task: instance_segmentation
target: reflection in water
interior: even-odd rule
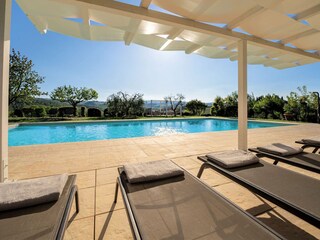
[[[182,131],[179,131],[179,129],[168,128],[162,127],[157,127],[152,131],[154,131],[154,135],[157,136],[171,135],[182,134]]]

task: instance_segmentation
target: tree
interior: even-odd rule
[[[186,98],[181,94],[176,94],[175,96],[171,95],[166,97],[164,97],[165,102],[169,102],[170,103],[170,107],[173,112],[174,112],[174,116],[178,115],[176,113],[177,109],[181,104],[182,106],[182,101]]]
[[[207,105],[201,101],[196,99],[194,100],[189,101],[186,105],[187,110],[191,111],[193,115],[197,115],[196,114],[200,115],[202,111],[203,112],[206,109]]]
[[[293,114],[294,115],[296,120],[305,121],[309,121],[310,116],[311,114],[309,113],[312,113],[314,119],[316,119],[317,100],[315,96],[315,95],[308,91],[306,86],[301,86],[303,87],[298,87],[298,92],[291,92],[289,96],[287,96],[287,102],[284,106],[284,111],[287,113]]]
[[[226,116],[231,117],[237,117],[238,115],[238,94],[237,92],[233,92],[225,98],[225,104],[226,112]]]
[[[285,102],[282,98],[277,95],[273,94],[272,95],[268,94],[269,95],[259,97],[253,106],[254,113],[255,113],[257,117],[267,118],[271,118],[273,119],[277,118],[281,118],[283,114],[283,109]]]
[[[144,110],[144,105],[143,94],[136,93],[131,95],[128,94],[121,91],[108,97],[107,101],[107,105],[108,111],[111,116],[120,117],[125,117],[137,115],[142,115],[142,114]]]
[[[22,107],[26,104],[31,104],[36,96],[46,95],[47,93],[40,91],[39,83],[40,84],[44,82],[44,77],[41,76],[33,69],[34,65],[31,60],[29,60],[25,55],[21,55],[19,51],[17,52],[13,49],[10,55],[9,83],[9,105],[13,107],[13,108]]]
[[[73,111],[74,116],[76,116],[77,110],[77,105],[82,102],[91,100],[96,99],[98,98],[98,94],[94,89],[82,88],[78,88],[70,86],[71,85],[67,86],[66,85],[57,88],[53,90],[50,96],[52,100],[57,100],[61,102],[66,102],[73,106],[74,112]]]
[[[214,101],[211,108],[211,115],[218,116],[225,116],[225,103],[223,98],[219,96],[217,96]]]

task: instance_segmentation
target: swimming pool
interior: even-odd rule
[[[9,129],[9,146],[16,146],[40,144],[45,144],[69,142],[74,142],[98,140],[124,138],[148,136],[157,136],[184,133],[210,132],[215,131],[235,130],[238,128],[237,124],[238,124],[237,120],[215,119],[209,118],[211,119],[185,119],[163,120],[124,121],[104,122],[76,123],[37,124],[27,125],[21,125],[15,128]],[[287,125],[288,124],[248,121],[248,128],[261,128],[281,126]]]

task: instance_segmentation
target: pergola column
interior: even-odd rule
[[[10,30],[11,10],[12,0],[1,0],[0,3],[0,153],[1,157],[0,166],[0,182],[4,182],[8,177],[8,103],[9,81],[9,69],[10,47]]]
[[[240,40],[238,43],[238,149],[241,150],[247,150],[247,123],[248,119],[247,100],[247,41],[245,40]]]

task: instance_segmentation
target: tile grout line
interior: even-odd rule
[[[93,240],[97,239],[96,238],[95,233],[96,235],[96,195],[97,179],[97,169],[95,169],[95,178],[94,193],[94,218],[93,229],[94,227],[93,232]]]

